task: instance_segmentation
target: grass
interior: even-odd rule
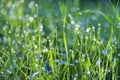
[[[0,80],[119,80],[120,78],[120,35],[119,37],[120,29],[119,2],[112,3],[110,0],[93,2],[89,1],[86,2],[81,0],[69,0],[64,1],[62,0],[58,1],[50,0],[35,0],[31,1],[27,0],[1,0],[0,3]]]

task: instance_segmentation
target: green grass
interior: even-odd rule
[[[91,1],[86,1],[82,2],[82,0],[62,0],[58,1],[54,0],[36,0],[32,1],[26,0],[0,0],[0,80],[119,80],[120,78],[120,35],[119,37],[120,29],[120,20],[119,1],[113,4],[110,0],[106,0],[105,2],[99,1],[94,3]]]

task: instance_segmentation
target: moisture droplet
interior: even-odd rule
[[[12,72],[9,70],[6,71],[11,74]]]
[[[36,48],[39,46],[35,45],[33,46]]]
[[[87,28],[86,30],[87,34],[90,30],[90,28]]]
[[[90,75],[90,71],[89,71],[86,73]]]
[[[33,17],[29,17],[29,21],[32,22],[34,18]]]
[[[98,22],[98,26],[101,26],[100,22],[99,24]]]
[[[101,61],[101,58],[100,58],[96,61],[96,65],[100,65]]]

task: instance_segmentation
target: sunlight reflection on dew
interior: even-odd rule
[[[103,53],[105,57],[106,56],[108,55],[106,50],[102,50],[102,55]]]
[[[75,21],[73,20],[71,20],[71,24],[74,25],[75,25]]]
[[[80,13],[79,11],[79,15],[82,15],[81,11]]]
[[[92,29],[88,28],[86,30],[87,33],[91,31],[90,30]]]
[[[38,4],[35,4],[36,7],[38,7]]]
[[[35,63],[35,67],[38,67],[40,65],[36,64]]]
[[[88,36],[86,36],[85,38],[87,41],[88,37]]]
[[[96,65],[100,65],[101,61],[101,58],[100,58],[96,61]]]
[[[34,48],[38,48],[38,46],[36,45],[34,45]]]
[[[44,53],[48,52],[48,50],[49,49],[45,48],[43,49],[42,50],[43,54]]]
[[[79,60],[75,60],[75,63],[79,63]]]
[[[4,72],[1,72],[1,74],[4,74]]]
[[[29,8],[32,8],[34,6],[35,2],[34,1],[30,1],[28,5]]]
[[[35,19],[33,17],[29,17],[29,21],[31,22]]]
[[[39,31],[40,30],[41,33],[43,30],[43,24],[41,24],[40,27]]]
[[[10,74],[13,73],[9,70],[6,71]]]
[[[87,74],[90,75],[90,71],[88,71]]]
[[[99,24],[98,22],[98,26],[101,26],[100,22]]]

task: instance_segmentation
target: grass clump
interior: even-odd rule
[[[119,1],[115,2],[115,4],[110,1],[95,1],[97,2],[87,1],[88,2],[77,0],[67,0],[63,1],[63,0],[58,1],[50,0],[31,0],[33,1],[25,0],[20,0],[16,1],[12,0],[6,1],[8,0],[0,0],[0,21],[1,19],[0,26],[0,79],[3,80],[24,80],[22,79],[29,80],[68,80],[120,80],[120,67],[119,69],[120,63],[120,38],[119,40],[120,25],[119,20],[120,22],[119,9],[118,11],[119,5]]]

